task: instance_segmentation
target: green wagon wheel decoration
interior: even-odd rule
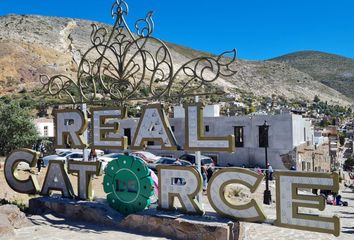
[[[150,198],[154,192],[153,181],[150,175],[147,165],[140,159],[133,156],[122,156],[117,159],[112,160],[107,166],[105,170],[105,174],[103,182],[104,186],[104,190],[107,195],[107,200],[110,206],[125,215],[138,212],[143,210],[150,205]]]

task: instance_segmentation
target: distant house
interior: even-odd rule
[[[35,125],[38,131],[40,137],[44,137],[49,138],[54,137],[54,124],[53,119],[45,118],[38,118],[34,120]]]

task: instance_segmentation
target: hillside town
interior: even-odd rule
[[[251,7],[250,19],[243,22],[249,34],[256,32],[260,34],[251,38],[263,41],[243,40],[241,33],[233,41],[242,47],[251,46],[250,52],[273,52],[249,61],[238,57],[239,52],[234,48],[215,54],[214,50],[209,53],[161,40],[154,35],[155,24],[152,10],[131,24],[128,0],[113,0],[109,7],[105,1],[88,3],[82,1],[62,2],[34,3],[28,0],[21,9],[17,4],[5,0],[0,3],[0,239],[84,239],[151,239],[231,240],[354,239],[354,59],[330,52],[335,41],[345,49],[345,44],[335,39],[329,44],[323,36],[310,46],[330,44],[323,51],[303,50],[305,45],[290,46],[298,42],[310,42],[322,27],[307,29],[308,22],[282,15],[285,24],[272,34],[278,37],[266,43],[272,32],[270,27],[264,35],[260,22],[276,27],[275,23],[267,24],[268,18],[284,13],[278,10],[263,19],[257,17],[265,10],[275,10],[259,3],[240,9],[241,21],[247,18],[241,15]],[[235,23],[238,16],[231,9],[240,6],[240,1],[228,2],[222,0],[210,9],[210,2],[188,2],[190,7],[179,11],[186,2],[150,3],[168,14],[157,15],[167,23],[171,16],[178,15],[168,36],[187,38],[197,32],[196,49],[203,46],[226,47],[228,38],[244,30]],[[302,23],[285,50],[278,51],[287,40],[288,29],[298,29],[292,25],[295,20]],[[110,23],[100,15],[103,6],[110,11]],[[211,29],[187,29],[200,21]],[[96,10],[100,16],[94,20],[80,20],[83,16],[91,18]],[[144,3],[131,3],[138,13]],[[257,29],[248,25],[253,17],[257,22]],[[225,38],[217,30],[225,28],[229,31]],[[341,27],[337,27],[333,37],[340,35]],[[316,12],[319,25],[323,14]],[[158,36],[165,36],[163,24]],[[186,32],[177,34],[180,25]],[[213,24],[219,20],[224,22],[217,27]],[[334,13],[334,7],[322,4]],[[305,7],[301,5],[298,9],[302,14]],[[86,9],[91,3],[95,11]],[[263,10],[257,15],[255,6]],[[287,2],[279,8],[288,9]],[[293,38],[304,33],[301,40]]]

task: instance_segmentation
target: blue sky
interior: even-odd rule
[[[155,31],[154,36],[170,42],[213,53],[218,53],[235,48],[238,50],[238,58],[255,60],[267,59],[300,50],[316,50],[334,53],[354,58],[354,0],[254,0],[220,0],[216,1],[202,0],[125,0],[129,3],[130,13],[127,20],[132,28],[136,19],[144,16],[147,11],[154,10]],[[23,14],[37,14],[51,16],[58,16],[78,18],[104,22],[113,24],[110,14],[110,10],[113,0],[92,0],[88,1],[78,0],[30,0],[24,1],[0,0],[0,15],[5,15],[10,13]]]

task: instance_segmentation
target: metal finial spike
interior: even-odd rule
[[[112,18],[118,17],[116,18],[118,18],[124,15],[127,16],[129,12],[129,8],[127,3],[123,0],[116,0],[112,6],[111,11]]]

